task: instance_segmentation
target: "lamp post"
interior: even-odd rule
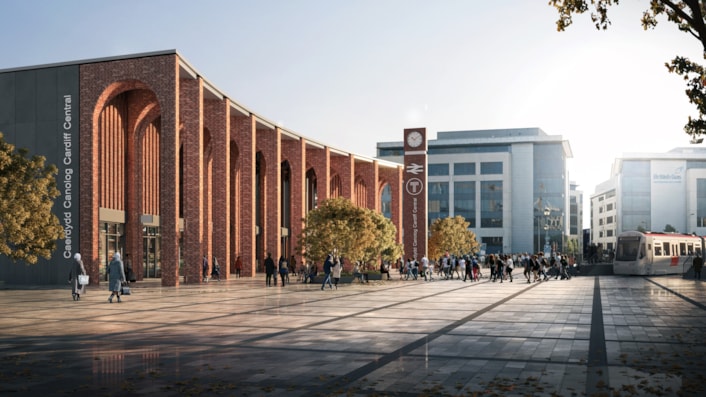
[[[549,217],[551,213],[551,209],[547,207],[546,206],[543,212],[544,218],[545,240],[544,251],[545,255],[549,252],[551,251],[550,242],[549,230],[548,217]]]

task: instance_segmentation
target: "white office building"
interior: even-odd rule
[[[624,231],[637,230],[665,231],[672,230],[682,233],[706,234],[706,149],[688,147],[674,149],[665,153],[629,153],[615,160],[612,167],[610,179],[598,185],[591,197],[591,241],[605,250],[612,250],[615,246],[617,235]]]
[[[437,132],[437,139],[428,141],[428,218],[430,223],[436,219],[461,215],[470,223],[470,228],[488,253],[508,253],[564,250],[569,239],[575,239],[581,253],[581,193],[571,189],[577,186],[569,182],[566,159],[573,157],[569,142],[559,135],[549,135],[537,127],[513,129]],[[377,153],[379,158],[403,163],[403,142],[378,142]]]

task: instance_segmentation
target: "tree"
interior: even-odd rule
[[[45,165],[45,158],[40,156],[27,157],[27,149],[15,150],[14,145],[5,142],[0,132],[0,255],[5,255],[14,261],[21,260],[30,264],[36,264],[38,257],[49,258],[56,247],[56,240],[64,238],[64,231],[56,215],[51,212],[55,198],[59,196],[55,178],[58,171],[54,165]]]
[[[401,247],[395,243],[396,228],[389,220],[371,210],[355,206],[350,200],[343,198],[337,198],[324,201],[315,209],[309,212],[305,220],[305,227],[299,237],[298,252],[305,256],[308,260],[322,262],[329,253],[344,257],[350,260],[364,262],[376,260],[381,257],[394,259],[400,255]]]
[[[373,231],[375,235],[373,242],[365,251],[364,261],[371,262],[379,258],[383,260],[392,262],[401,257],[403,252],[402,245],[396,242],[396,229],[393,223],[387,218],[381,214],[373,211],[367,210],[369,216],[375,226]]]
[[[666,233],[677,233],[678,231],[675,227],[670,224],[666,224],[663,231]]]
[[[480,247],[476,239],[476,235],[468,229],[470,225],[462,216],[456,216],[454,217],[440,218],[433,221],[430,227],[431,234],[428,244],[428,254],[430,258],[437,258],[448,252],[453,255],[459,256],[471,253],[477,253]]]
[[[706,21],[704,17],[705,8],[703,0],[685,0],[681,1],[665,0],[650,0],[649,7],[643,14],[641,20],[644,30],[656,28],[658,16],[665,15],[667,20],[677,25],[678,29],[692,36],[700,42],[706,59]],[[701,65],[684,57],[677,56],[665,65],[669,72],[682,76],[686,82],[687,88],[685,92],[691,103],[695,105],[699,113],[699,117],[693,120],[690,116],[683,130],[694,139],[698,136],[706,133],[706,69]],[[619,0],[550,0],[549,4],[558,10],[557,31],[563,31],[573,23],[572,15],[591,11],[591,18],[597,29],[604,30],[611,24],[608,14],[608,7],[619,4]]]

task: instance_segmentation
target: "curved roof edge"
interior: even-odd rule
[[[346,151],[318,141],[291,130],[278,126],[277,124],[258,114],[236,101],[209,81],[203,74],[199,73],[195,67],[176,49],[165,50],[130,54],[77,60],[11,68],[5,69],[0,69],[0,73],[16,72],[37,69],[106,62],[148,57],[170,55],[176,55],[178,60],[181,71],[190,75],[194,78],[200,77],[204,82],[206,90],[212,95],[222,100],[226,98],[230,101],[231,106],[240,112],[247,115],[255,117],[262,126],[268,128],[278,128],[286,135],[305,139],[307,142],[329,148],[340,153],[348,153],[355,158],[371,162],[375,161],[380,165],[388,167],[402,167],[401,164],[378,159],[374,157],[366,156],[351,152]]]

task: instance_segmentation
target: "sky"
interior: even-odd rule
[[[544,0],[199,0],[132,0],[110,1],[68,0],[4,0],[0,2],[0,15],[5,16],[0,27],[0,69],[176,49],[197,71],[232,100],[282,128],[333,147],[369,157],[376,156],[376,142],[401,141],[404,128],[426,127],[429,139],[435,139],[437,131],[539,127],[549,135],[560,135],[569,142],[574,157],[568,160],[569,177],[584,193],[584,227],[589,227],[589,200],[597,185],[610,178],[613,161],[625,153],[665,152],[674,148],[689,146],[689,138],[682,130],[689,117],[698,115],[685,94],[685,83],[678,75],[670,74],[664,64],[679,54],[698,61],[703,53],[698,41],[662,18],[655,30],[644,31],[639,23],[642,12],[649,6],[649,0],[623,0],[608,12],[613,25],[606,31],[597,31],[586,14],[574,18],[574,23],[566,32],[556,32],[557,11]]]

